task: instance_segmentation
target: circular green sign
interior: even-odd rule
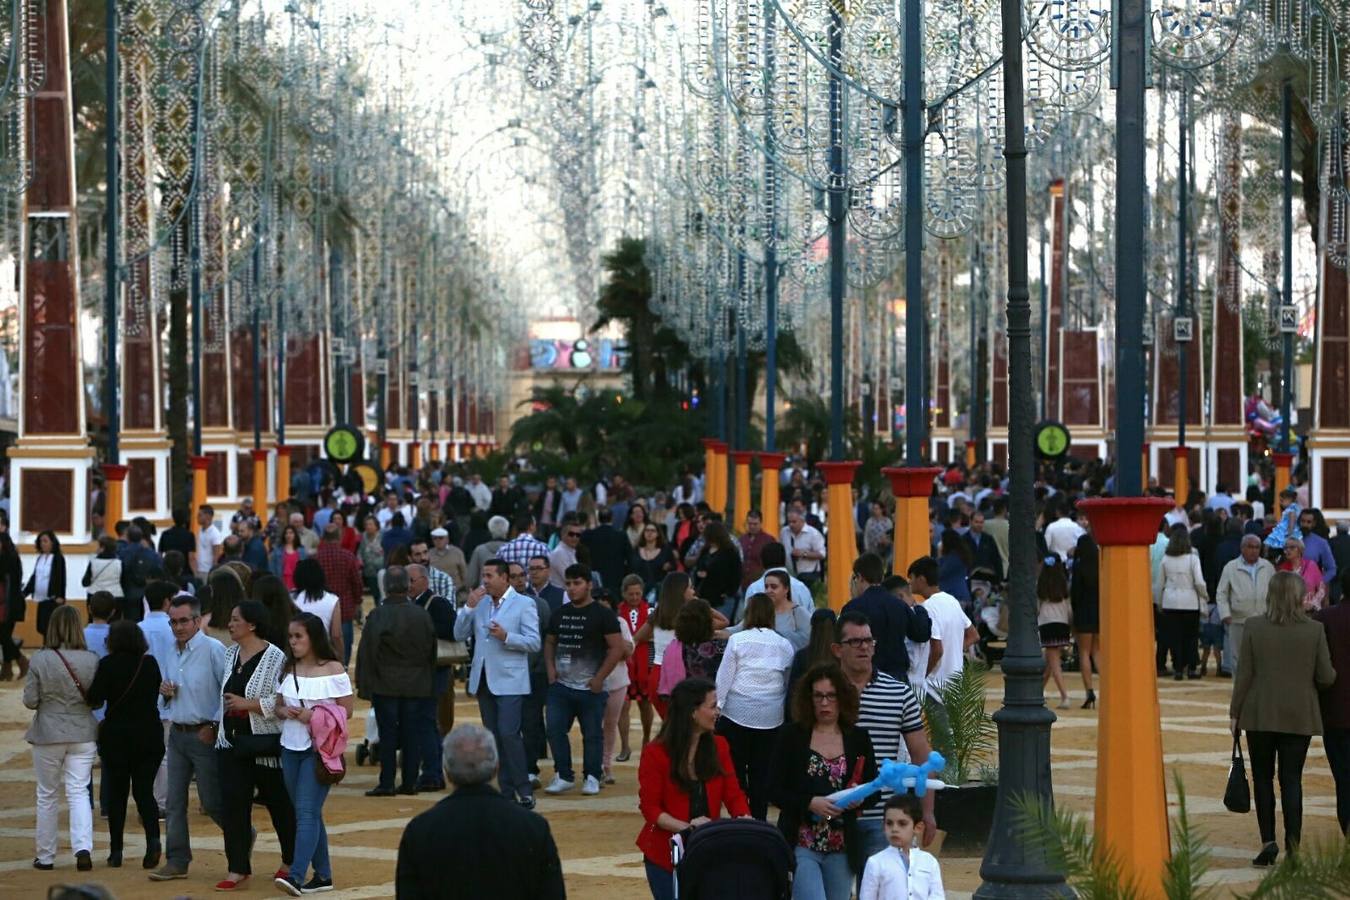
[[[1071,436],[1069,430],[1061,423],[1053,421],[1048,421],[1037,424],[1035,432],[1035,447],[1037,455],[1044,460],[1058,460],[1067,455],[1071,442]]]
[[[365,438],[357,429],[349,425],[339,425],[330,430],[324,438],[324,449],[329,459],[338,463],[350,463],[360,458],[364,452]]]

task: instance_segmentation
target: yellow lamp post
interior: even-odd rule
[[[1173,490],[1176,507],[1185,508],[1189,497],[1190,486],[1189,473],[1189,448],[1185,446],[1178,446],[1171,448],[1174,459],[1174,469]]]
[[[727,509],[728,495],[728,458],[729,450],[728,443],[721,441],[715,441],[713,446],[714,456],[715,488],[714,498],[709,501],[712,510],[725,517]]]
[[[732,530],[739,531],[744,522],[751,505],[750,465],[755,455],[753,451],[731,451],[730,455],[734,468],[735,475],[734,498],[734,509],[735,523],[738,527]]]
[[[205,456],[189,456],[189,462],[192,472],[191,519],[194,533],[201,532],[197,517],[198,511],[207,503],[207,475],[210,462],[209,458]]]
[[[829,508],[826,562],[829,606],[837,612],[850,600],[849,584],[857,551],[851,490],[856,470],[861,465],[861,461],[832,461],[817,464],[826,482]]]
[[[761,469],[761,486],[760,505],[763,516],[763,528],[774,540],[778,540],[782,525],[779,512],[780,500],[780,477],[781,469],[786,459],[786,453],[758,452]]]
[[[895,502],[892,572],[904,575],[913,561],[931,553],[931,534],[928,515],[928,500],[932,493],[934,479],[943,472],[943,467],[886,467],[881,472],[889,479]]]
[[[276,483],[275,487],[276,495],[275,500],[279,503],[290,498],[291,472],[291,447],[279,443],[276,447],[277,458],[276,463]]]
[[[1170,852],[1158,692],[1155,674],[1149,549],[1156,535],[1160,519],[1173,505],[1164,498],[1096,498],[1080,501],[1077,508],[1088,517],[1096,541],[1100,548],[1101,684],[1094,825],[1098,849],[1111,851],[1122,866],[1122,875],[1139,883],[1144,898],[1161,898],[1164,869]]]
[[[965,443],[965,463],[968,469],[973,469],[977,464],[977,450],[978,442],[974,440],[967,440]]]
[[[125,499],[125,481],[128,471],[128,466],[108,463],[102,466],[106,489],[103,530],[105,534],[113,534],[116,523],[124,518],[126,512]]]
[[[269,451],[265,449],[253,449],[251,453],[253,463],[252,484],[254,508],[260,511],[264,516],[271,502],[268,491],[267,467]]]
[[[1291,453],[1273,452],[1271,456],[1275,466],[1274,495],[1278,501],[1279,495],[1291,484],[1291,470],[1295,454]]]

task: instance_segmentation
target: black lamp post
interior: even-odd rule
[[[1027,202],[1021,25],[1023,4],[1018,0],[1002,0],[1003,79],[1005,92],[1009,292],[1006,305],[1009,359],[1010,576],[1008,601],[1011,606],[1009,639],[1002,663],[1005,682],[1004,706],[993,715],[999,731],[999,789],[994,820],[981,870],[982,884],[974,896],[983,900],[1071,895],[1062,875],[1051,870],[1044,857],[1024,840],[1015,804],[1024,795],[1053,801],[1050,762],[1050,729],[1056,717],[1045,705],[1042,678],[1044,665],[1036,626],[1035,539],[1033,428],[1035,419],[1031,366],[1031,313],[1027,267]]]

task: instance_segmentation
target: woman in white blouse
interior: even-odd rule
[[[1155,576],[1153,585],[1154,605],[1161,611],[1160,644],[1171,651],[1175,681],[1188,677],[1198,680],[1198,639],[1201,619],[1209,600],[1199,556],[1192,548],[1186,527],[1174,526],[1170,533],[1165,554]]]
[[[295,593],[293,599],[298,612],[315,614],[321,621],[339,658],[343,659],[343,640],[338,596],[326,590],[326,579],[322,566],[316,558],[308,558],[298,562],[294,573]]]
[[[318,782],[315,771],[321,764],[310,731],[314,706],[333,703],[345,710],[345,718],[351,718],[354,702],[352,684],[321,620],[312,613],[301,612],[288,627],[289,661],[278,686],[280,698],[276,708],[277,717],[282,720],[282,767],[285,784],[294,805],[296,816],[295,851],[287,878],[278,877],[275,882],[280,889],[293,896],[332,889],[332,871],[322,809],[331,785]],[[314,877],[306,883],[305,875],[312,862]]]
[[[717,694],[722,711],[716,731],[727,740],[738,779],[748,796],[751,814],[762,821],[767,813],[767,775],[777,732],[783,721],[785,696],[794,651],[791,643],[775,631],[775,613],[773,601],[763,592],[749,597],[741,631],[731,635],[716,677]]]

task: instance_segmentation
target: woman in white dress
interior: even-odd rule
[[[312,613],[321,620],[339,659],[343,659],[344,645],[339,608],[339,597],[326,590],[326,578],[322,567],[316,558],[308,558],[301,561],[296,565],[294,602],[298,613]]]

